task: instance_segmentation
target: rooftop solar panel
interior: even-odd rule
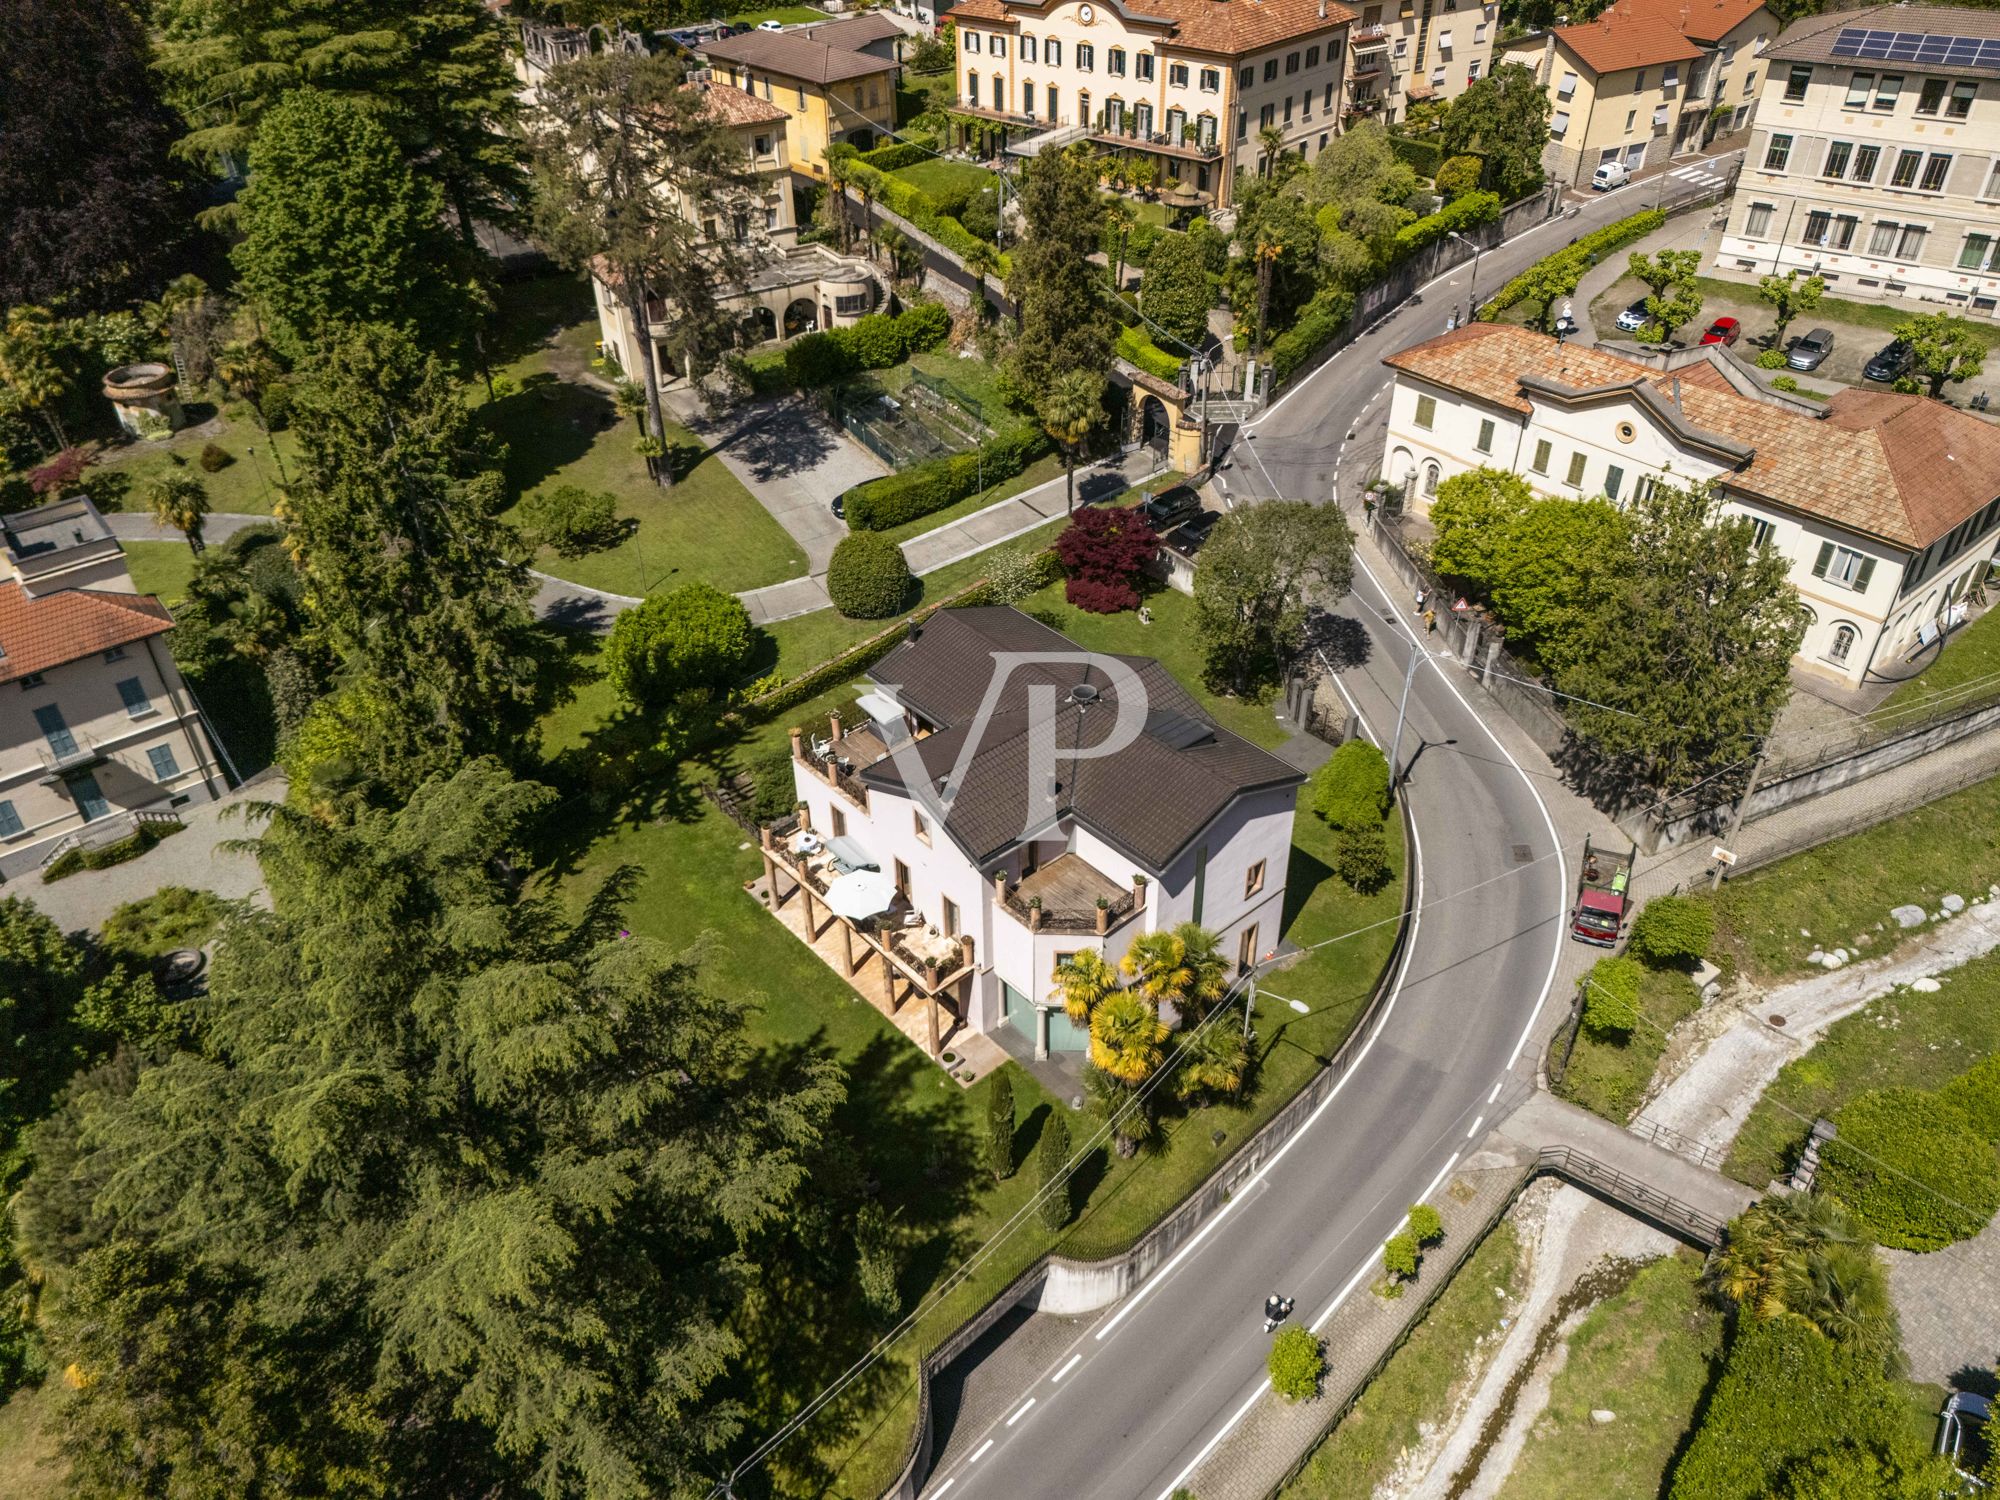
[[[1922,33],[1906,33],[1859,28],[1845,28],[1838,33],[1832,47],[1833,56],[1863,60],[2000,69],[2000,39],[1985,39]]]

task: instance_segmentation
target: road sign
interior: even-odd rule
[[[1724,865],[1733,865],[1737,859],[1736,853],[1720,845],[1715,845],[1711,851],[1711,858]]]

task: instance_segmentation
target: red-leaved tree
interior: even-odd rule
[[[1087,509],[1077,512],[1068,527],[1057,539],[1053,548],[1067,573],[1066,598],[1071,605],[1089,612],[1112,613],[1136,607],[1139,602],[1137,581],[1144,565],[1158,550],[1158,537],[1138,509]]]
[[[28,472],[29,487],[35,495],[61,498],[77,488],[85,471],[97,462],[94,456],[73,445],[62,449],[46,463]]]

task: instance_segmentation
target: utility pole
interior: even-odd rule
[[[1256,995],[1255,971],[1254,963],[1248,974],[1245,989],[1246,1000],[1245,1004],[1243,1033],[1246,1044],[1251,1038],[1251,1030],[1252,1016]]]
[[[1760,781],[1769,754],[1768,741],[1760,748],[1757,759],[1753,764],[1744,790],[1733,810],[1729,825],[1723,839],[1722,847],[1732,850],[1744,820],[1748,804]],[[1726,869],[1725,861],[1717,859],[1711,880],[1710,891],[1719,889]]]
[[[1476,285],[1477,270],[1483,247],[1456,231],[1450,233],[1449,237],[1473,249],[1473,259],[1469,280],[1466,322],[1475,321],[1477,312]]]
[[[1406,667],[1405,677],[1400,698],[1396,726],[1390,749],[1391,787],[1392,793],[1400,786],[1403,773],[1400,763],[1400,745],[1411,687],[1419,662],[1428,655],[1420,640],[1413,640]]]

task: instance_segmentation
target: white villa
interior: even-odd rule
[[[763,831],[766,877],[780,902],[803,898],[809,934],[839,923],[837,955],[850,975],[875,960],[885,967],[892,1012],[914,998],[923,1003],[930,1054],[962,1027],[983,1034],[1010,1027],[1040,1056],[1086,1049],[1088,1034],[1067,1021],[1053,976],[1066,957],[1089,947],[1116,963],[1138,934],[1192,920],[1216,933],[1241,969],[1272,953],[1278,944],[1299,771],[1214,723],[1156,660],[1137,657],[1087,659],[1065,636],[1008,607],[941,610],[879,663],[861,703],[871,720],[813,744],[793,731],[799,825]],[[826,906],[828,887],[844,873],[878,870],[893,884],[893,904],[876,916],[849,920]],[[904,781],[907,761],[936,788],[950,777],[970,744],[947,817],[936,823]],[[1054,774],[1033,787],[1036,722],[1051,730]],[[1004,674],[986,723],[976,723],[994,673]],[[1121,749],[1112,739],[1122,721],[1133,736]],[[998,655],[1018,652],[1010,671]]]
[[[1795,660],[1815,673],[1856,686],[1934,639],[1950,609],[1984,573],[2000,540],[2000,430],[1943,402],[1883,391],[1843,389],[1822,404],[1767,391],[1718,350],[1685,350],[1663,369],[1503,323],[1475,323],[1387,358],[1395,376],[1383,473],[1423,512],[1442,479],[1481,466],[1512,470],[1543,496],[1624,500],[1660,480],[1715,481],[1730,513],[1750,517],[1761,541],[1783,552],[1813,621]]]

